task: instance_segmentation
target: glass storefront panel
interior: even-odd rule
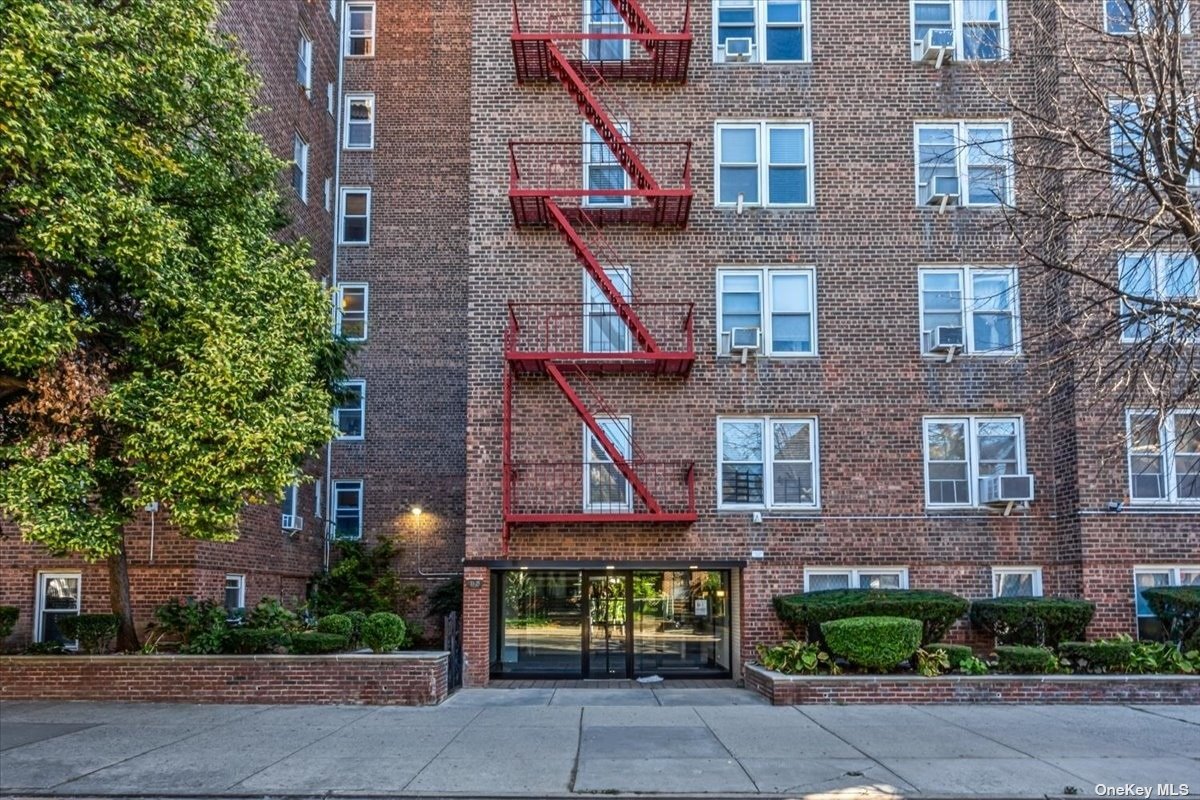
[[[730,666],[729,572],[721,571],[639,571],[633,573],[633,612],[634,668],[637,675],[729,672]]]
[[[626,573],[607,573],[601,574],[588,574],[589,617],[587,677],[592,678],[627,678],[627,652],[628,616],[627,611],[628,577]]]
[[[583,610],[582,574],[575,571],[513,571],[504,573],[502,579],[494,582],[493,608],[500,612],[494,616],[494,635],[498,634],[493,653],[493,672],[500,674],[541,673],[579,674],[582,643],[581,615]]]

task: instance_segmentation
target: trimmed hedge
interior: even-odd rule
[[[878,616],[897,617],[919,620],[922,624],[921,643],[935,642],[942,638],[952,625],[966,613],[969,605],[968,601],[951,593],[931,590],[836,589],[774,597],[774,603],[777,614],[787,624],[807,630],[809,641],[820,641],[820,624],[830,621],[849,618]]]
[[[951,669],[960,669],[963,662],[974,657],[974,653],[971,647],[963,645],[940,643],[935,643],[929,645],[924,648],[927,652],[932,652],[938,650],[943,650],[947,655]]]
[[[403,645],[406,639],[407,630],[404,620],[397,615],[389,612],[378,612],[370,615],[363,623],[361,634],[363,643],[375,653],[385,653],[393,651]]]
[[[1129,668],[1135,643],[1130,639],[1113,639],[1088,642],[1066,642],[1059,644],[1058,653],[1068,660],[1074,669],[1093,672],[1126,672]]]
[[[922,623],[918,620],[899,617],[871,616],[834,620],[823,623],[820,628],[831,651],[855,664],[871,669],[883,671],[891,670],[914,655],[921,643]]]
[[[281,647],[287,647],[290,638],[288,633],[282,628],[234,628],[229,630],[225,637],[222,650],[227,653],[240,654],[257,654],[270,653]]]
[[[1141,594],[1153,612],[1163,623],[1171,640],[1187,651],[1200,647],[1200,586],[1176,586],[1144,589]]]
[[[61,615],[57,622],[59,630],[67,640],[77,640],[81,651],[87,654],[100,654],[108,652],[113,641],[118,633],[120,621],[116,614],[80,614],[78,615]]]
[[[14,606],[0,606],[0,641],[6,638],[12,633],[19,615],[19,609]]]
[[[312,632],[294,634],[291,638],[290,651],[296,654],[324,654],[341,651],[347,649],[348,641],[346,636],[332,633]]]
[[[344,637],[348,640],[354,633],[354,624],[351,618],[342,614],[330,614],[319,619],[316,627],[317,631],[321,633],[338,635]]]
[[[996,648],[997,662],[997,669],[1001,672],[1017,674],[1052,674],[1060,671],[1058,658],[1052,650],[1044,647],[1020,645],[1003,645]]]
[[[971,603],[970,616],[972,624],[993,634],[1001,645],[1055,646],[1064,641],[1079,641],[1083,639],[1085,630],[1093,615],[1095,608],[1093,603],[1082,600],[1052,597],[1040,597],[1026,598],[1010,597],[977,600]]]

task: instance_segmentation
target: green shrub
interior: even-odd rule
[[[120,621],[116,614],[81,614],[79,615],[63,615],[58,620],[58,628],[67,640],[77,640],[81,651],[88,654],[99,654],[108,652],[118,632]]]
[[[406,636],[405,641],[402,646],[407,648],[417,646],[424,640],[425,632],[425,625],[423,620],[411,618],[405,620],[406,630]]]
[[[42,642],[33,642],[27,645],[23,651],[25,655],[62,655],[68,653],[61,643],[56,641],[44,641]]]
[[[879,616],[902,617],[921,621],[923,628],[921,643],[937,642],[968,609],[968,601],[951,593],[928,590],[838,589],[775,597],[774,603],[777,614],[785,623],[806,631],[811,642],[821,638],[820,625],[828,621],[856,617]]]
[[[985,675],[990,671],[987,662],[977,657],[972,656],[960,663],[958,668],[963,674],[972,675]]]
[[[275,652],[278,648],[287,646],[290,638],[288,632],[281,628],[244,628],[230,629],[225,638],[223,651],[228,653],[241,654],[258,654]]]
[[[291,651],[296,654],[323,654],[341,651],[347,649],[348,641],[346,636],[333,633],[317,632],[304,632],[292,635],[290,647]]]
[[[883,671],[892,669],[913,656],[921,644],[922,624],[918,620],[898,617],[870,616],[834,620],[821,624],[821,630],[829,649],[835,654],[843,657],[855,664],[871,669]]]
[[[401,584],[393,564],[399,553],[393,542],[385,537],[372,548],[359,541],[342,541],[337,543],[337,562],[327,571],[314,576],[315,592],[311,601],[312,610],[319,615],[346,612],[353,609],[360,609],[369,613],[382,612],[406,611],[405,604],[411,604],[420,593],[419,586]]]
[[[246,624],[251,628],[270,630],[274,629],[295,630],[301,627],[296,614],[285,608],[280,601],[275,598],[270,597],[262,599],[246,616]]]
[[[830,655],[817,644],[790,640],[772,648],[761,644],[757,648],[759,663],[766,669],[785,674],[816,674],[822,670],[836,675],[841,671]]]
[[[350,617],[340,614],[330,614],[318,620],[316,628],[318,632],[326,634],[332,634],[345,637],[348,642],[354,631],[354,623]]]
[[[962,663],[967,660],[974,657],[973,650],[968,646],[964,645],[941,643],[936,643],[931,645],[927,645],[923,648],[928,651],[939,650],[943,650],[948,657],[951,669],[959,669]]]
[[[1200,648],[1200,586],[1151,587],[1142,591],[1142,596],[1156,616],[1162,622],[1171,641],[1181,645],[1184,651]]]
[[[915,655],[915,668],[918,673],[926,677],[937,677],[947,672],[952,668],[949,656],[945,650],[935,646],[931,646],[930,650],[918,649]]]
[[[1200,670],[1200,652],[1194,651],[1183,653],[1171,643],[1140,641],[1133,644],[1129,662],[1129,672],[1141,674],[1155,673],[1176,674],[1193,674]]]
[[[1124,636],[1113,639],[1084,642],[1064,642],[1059,645],[1058,650],[1060,656],[1068,661],[1072,668],[1079,672],[1112,673],[1124,672],[1129,669],[1134,643],[1130,637]]]
[[[404,643],[406,635],[406,627],[403,619],[397,615],[389,612],[379,612],[370,615],[363,624],[361,634],[363,643],[375,653],[384,653],[394,651]]]
[[[1064,641],[1078,641],[1083,639],[1085,630],[1094,612],[1094,604],[1083,600],[1049,597],[1036,597],[1028,598],[1010,597],[976,600],[971,604],[970,619],[973,624],[993,634],[1001,645],[1055,646]]]
[[[997,669],[1001,672],[1019,674],[1052,674],[1060,671],[1058,658],[1053,651],[1045,647],[1022,645],[1003,645],[996,648],[997,662]]]
[[[440,618],[447,616],[452,612],[457,612],[461,617],[463,601],[463,582],[462,578],[456,578],[440,585],[429,594],[429,610],[431,615]]]
[[[19,615],[19,608],[12,606],[0,606],[0,641],[6,638],[12,633]]]
[[[179,601],[171,602],[156,608],[154,613],[161,633],[174,637],[178,640],[180,652],[191,654],[214,654],[222,651],[224,640],[230,630],[227,624],[227,611],[223,606],[211,601],[198,601],[190,599],[185,602]]]
[[[350,610],[343,615],[350,619],[353,626],[349,644],[353,648],[358,648],[362,646],[362,629],[369,615],[366,612],[358,610]]]

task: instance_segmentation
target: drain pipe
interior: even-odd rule
[[[439,578],[462,577],[463,572],[426,572],[423,568],[421,524],[423,510],[420,505],[413,505],[410,509],[411,514],[413,515],[416,535],[417,549],[417,573],[419,577],[434,578]]]

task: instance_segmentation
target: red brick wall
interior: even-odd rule
[[[392,655],[277,656],[138,656],[0,657],[0,700],[67,700],[151,702],[307,704],[434,705],[447,698],[447,653],[413,653]]]

